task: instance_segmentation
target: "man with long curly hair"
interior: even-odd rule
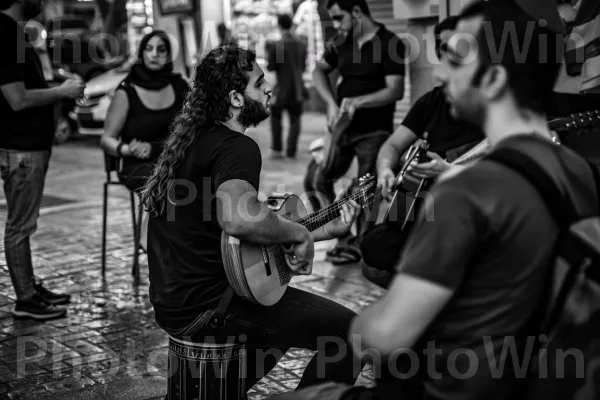
[[[225,326],[209,324],[224,294],[230,290],[223,264],[220,243],[222,231],[243,241],[266,245],[283,243],[292,245],[296,262],[291,268],[295,274],[311,274],[314,251],[313,242],[346,234],[357,215],[358,204],[351,202],[345,206],[341,217],[311,234],[304,226],[278,216],[257,198],[261,165],[260,149],[255,141],[244,134],[247,128],[258,124],[269,116],[269,103],[272,89],[255,60],[255,53],[237,46],[226,46],[212,50],[196,67],[194,83],[183,108],[172,124],[170,136],[143,193],[142,202],[150,214],[148,233],[148,258],[150,274],[150,298],[155,310],[156,321],[170,336],[202,341],[205,336],[224,337],[243,337],[247,347],[247,389],[251,387],[274,367],[280,357],[291,347],[319,350],[304,372],[299,388],[323,381],[332,380],[353,383],[360,370],[346,344],[348,328],[354,312],[330,300],[293,288],[288,288],[282,299],[270,308],[249,303],[234,295],[229,304]]]

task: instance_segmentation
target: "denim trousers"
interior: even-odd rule
[[[376,131],[371,133],[357,134],[352,134],[342,137],[339,144],[339,151],[330,169],[325,173],[322,168],[318,168],[310,164],[304,179],[304,188],[314,208],[333,203],[335,196],[334,183],[346,173],[350,167],[354,158],[358,160],[358,179],[368,174],[376,178],[376,163],[379,150],[391,134],[387,131]],[[362,212],[357,221],[358,234],[359,240],[366,229],[373,225],[372,216]],[[314,198],[324,198],[325,201],[312,200]],[[357,180],[351,185],[356,186]]]
[[[213,329],[208,327],[207,322],[212,314],[210,310],[201,314],[185,328],[175,331],[162,327],[173,337],[194,342],[213,340],[218,343],[236,340],[246,343],[246,363],[247,367],[246,384],[247,391],[268,373],[291,347],[311,350],[316,352],[304,371],[298,389],[332,380],[353,385],[365,364],[355,357],[348,341],[349,326],[352,319],[356,314],[351,310],[331,300],[289,286],[281,300],[274,305],[267,307],[250,303],[234,295],[228,308],[225,326]]]
[[[4,241],[6,260],[17,299],[21,300],[32,296],[35,292],[33,284],[34,277],[29,238],[36,230],[39,213],[50,156],[50,150],[34,151],[27,151],[0,149],[0,172],[3,184],[8,210]]]

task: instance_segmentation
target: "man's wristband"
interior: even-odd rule
[[[122,157],[124,156],[122,152],[122,148],[125,144],[125,143],[121,141],[118,145],[116,149],[116,154],[117,152],[118,157]]]

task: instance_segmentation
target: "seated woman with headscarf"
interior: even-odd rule
[[[162,150],[162,145],[169,133],[169,127],[171,122],[182,107],[188,88],[187,82],[178,74],[173,73],[172,52],[167,33],[156,30],[143,37],[138,52],[138,60],[126,78],[120,84],[115,92],[106,118],[105,131],[101,139],[101,147],[110,154],[120,158],[118,174],[121,181],[132,191],[139,191],[143,186]]]

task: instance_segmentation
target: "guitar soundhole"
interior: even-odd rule
[[[273,252],[273,253],[275,259],[275,263],[277,268],[280,281],[280,284],[283,286],[289,283],[291,279],[290,271],[285,260],[284,255],[281,249],[277,248]]]

